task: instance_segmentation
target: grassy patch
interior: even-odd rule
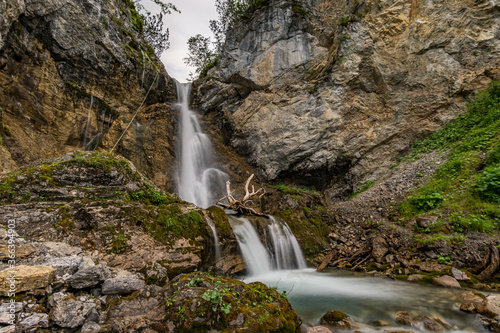
[[[282,184],[277,184],[275,185],[269,185],[268,187],[276,189],[285,194],[295,195],[302,194],[308,194],[315,197],[320,197],[320,192],[313,190],[298,188],[293,187]]]
[[[407,158],[417,158],[420,154],[438,150],[448,151],[449,156],[447,161],[439,167],[436,174],[428,183],[417,189],[399,207],[400,213],[408,219],[424,212],[430,212],[441,217],[446,222],[456,231],[475,231],[489,233],[497,231],[500,227],[500,82],[492,81],[486,90],[478,93],[465,114],[459,116],[441,130],[434,133],[424,140],[416,143],[412,152]]]

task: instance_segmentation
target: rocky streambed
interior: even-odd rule
[[[3,176],[0,186],[2,226],[0,233],[1,270],[0,275],[0,332],[28,331],[53,332],[273,332],[294,332],[298,330],[313,332],[346,330],[365,332],[393,327],[360,322],[359,310],[343,309],[339,300],[310,320],[307,307],[295,305],[298,290],[280,289],[278,284],[236,280],[226,277],[244,274],[244,264],[238,250],[236,239],[223,211],[215,207],[203,210],[159,190],[139,173],[129,161],[108,154],[76,152],[20,169]],[[499,296],[467,292],[455,299],[458,311],[477,313],[482,322],[478,327],[498,332]],[[306,229],[318,224],[315,218],[329,219],[330,213],[309,197],[311,210],[301,208],[304,215],[298,217],[299,224],[289,223],[310,258],[321,258],[320,251],[312,245],[324,234]],[[430,316],[409,308],[400,308],[397,317],[390,320],[417,333],[426,322],[439,323],[439,316]],[[215,263],[213,236],[207,220],[215,225],[220,238],[221,260]],[[323,253],[331,251],[333,237],[328,236],[335,221],[326,223]],[[298,202],[300,207],[301,195],[280,195],[279,204]],[[351,315],[329,315],[317,321],[327,311],[340,309]],[[384,253],[377,274],[383,274],[389,253]],[[440,323],[436,332],[454,330],[453,326]],[[13,296],[10,277],[14,271],[16,276]],[[422,265],[437,266],[424,259],[418,266],[422,272]],[[14,260],[11,255],[9,245],[15,245]],[[304,315],[304,325],[294,308]],[[402,269],[389,263],[386,269]],[[449,267],[442,265],[446,268],[441,275],[447,276]],[[369,251],[377,253],[377,247],[372,246]],[[360,269],[367,270],[365,265],[358,265]]]

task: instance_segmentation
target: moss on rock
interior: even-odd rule
[[[213,277],[203,273],[193,273],[177,276],[170,285],[170,297],[166,300],[167,316],[165,320],[174,323],[176,332],[205,332],[212,329],[228,332],[246,331],[251,332],[295,332],[299,324],[298,316],[291,306],[287,299],[276,290],[269,288],[261,283],[246,284],[240,281],[219,277]]]

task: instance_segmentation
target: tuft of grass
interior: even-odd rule
[[[318,197],[320,196],[320,192],[318,191],[299,188],[297,188],[282,184],[277,184],[275,185],[269,185],[268,187],[276,189],[285,194],[290,194],[294,195],[303,194],[308,194],[312,196]]]
[[[371,181],[366,182],[363,186],[354,192],[349,196],[349,199],[351,199],[356,196],[362,193],[370,188],[375,182],[375,180],[371,180]]]

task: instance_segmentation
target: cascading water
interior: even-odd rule
[[[268,228],[270,239],[270,246],[266,248],[252,224],[248,219],[229,216],[229,220],[238,241],[249,275],[254,276],[268,273],[274,270],[305,269],[307,267],[301,250],[299,244],[286,223],[279,222],[272,216]]]
[[[271,216],[272,223],[268,225],[273,245],[273,253],[275,265],[278,270],[285,269],[305,269],[307,266],[301,249],[297,240],[286,223],[279,223],[275,218]]]
[[[176,81],[179,102],[178,105],[180,112],[180,124],[179,133],[180,143],[178,147],[178,153],[180,162],[177,174],[177,182],[179,195],[184,200],[203,208],[207,208],[212,205],[221,197],[224,190],[224,184],[228,178],[227,174],[215,167],[215,163],[212,159],[213,155],[209,137],[203,132],[200,125],[196,114],[189,109],[189,97],[191,89],[191,83],[180,83]]]
[[[249,274],[253,276],[268,273],[272,269],[271,260],[268,252],[261,241],[251,222],[247,219],[243,218],[239,218],[232,216],[228,216],[231,226],[236,237]]]
[[[215,224],[209,219],[207,219],[208,224],[212,231],[213,237],[214,237],[215,257],[215,261],[216,263],[220,261],[221,257],[220,243]]]

